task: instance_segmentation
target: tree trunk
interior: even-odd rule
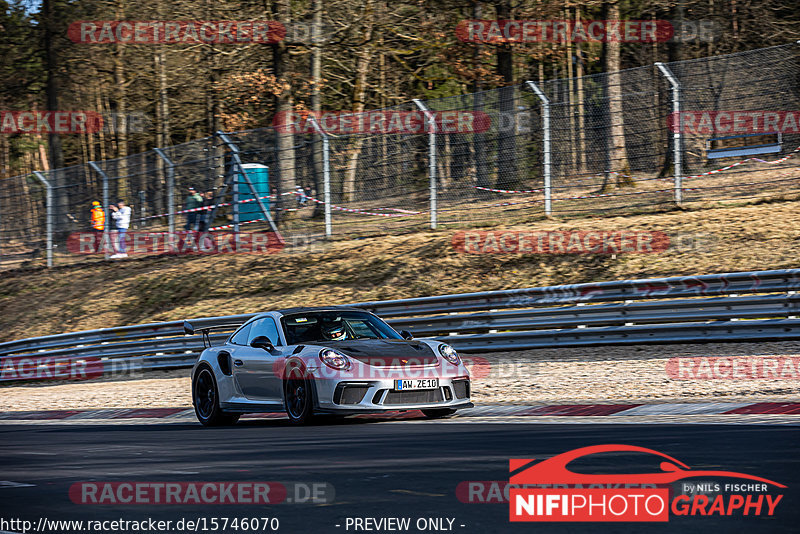
[[[60,89],[57,72],[60,66],[58,63],[59,59],[54,42],[57,32],[55,25],[55,15],[52,4],[52,0],[42,0],[42,13],[44,17],[44,36],[47,72],[46,90],[47,110],[54,111],[59,110],[59,93]],[[63,153],[60,134],[48,134],[48,141],[52,168],[59,168],[64,167]]]
[[[569,138],[570,156],[568,166],[569,172],[573,174],[577,171],[577,163],[578,157],[576,141],[575,100],[575,83],[573,65],[573,56],[572,43],[568,40],[565,47],[567,68],[567,76],[568,108],[570,129]],[[564,19],[569,20],[569,11],[564,9]]]
[[[322,45],[320,41],[322,37],[323,0],[313,0],[313,8],[311,71],[311,108],[315,117],[320,118],[322,108],[321,95],[322,73]],[[317,199],[322,199],[324,186],[324,176],[323,147],[322,136],[315,134],[314,139],[312,159],[313,170],[312,174],[314,182],[314,192]],[[324,213],[324,205],[319,203],[313,203],[314,207],[312,217],[321,217]]]
[[[578,166],[579,172],[586,172],[587,164],[586,145],[584,88],[583,83],[584,70],[582,49],[580,43],[576,43],[576,71],[577,93],[577,122],[578,138]],[[580,7],[575,7],[575,17],[576,21],[581,21],[581,16]]]
[[[5,178],[10,176],[13,174],[11,169],[10,156],[10,152],[8,140],[8,136],[2,135],[0,138],[0,178]]]
[[[128,104],[125,65],[125,45],[121,43],[115,43],[113,53],[115,109],[115,122],[117,146],[117,158],[120,158],[117,164],[116,176],[110,174],[109,178],[116,183],[116,198],[112,199],[112,203],[122,198],[129,203],[133,201],[129,196],[127,161],[128,152],[127,117]],[[125,2],[119,2],[117,12],[117,20],[125,20]]]
[[[294,162],[295,164],[294,134],[290,131],[286,132],[276,131],[276,140],[278,180],[277,188],[279,195],[276,203],[278,208],[276,217],[277,222],[285,216],[284,209],[290,205],[290,199],[280,193],[294,191],[296,187]],[[282,40],[271,45],[273,54],[273,73],[279,87],[275,96],[276,100],[276,112],[279,117],[286,117],[291,113],[293,105],[291,87],[286,77],[289,61],[289,51],[286,43]],[[290,22],[291,18],[291,8],[288,0],[277,0],[272,3],[272,19]]]
[[[56,14],[52,4],[52,0],[43,0],[41,9],[44,19],[43,25],[47,75],[46,76],[46,96],[47,104],[46,109],[50,111],[58,111],[60,86],[58,76],[59,58],[54,41],[58,33],[56,26]],[[61,171],[55,171],[49,178],[55,189],[54,199],[55,203],[54,210],[55,230],[58,234],[58,238],[66,238],[67,230],[61,229],[60,223],[65,222],[70,202],[65,173]],[[60,169],[65,166],[61,138],[59,134],[51,133],[48,138],[51,168]]]
[[[474,183],[476,187],[490,187],[490,184],[486,162],[486,134],[482,132],[472,134],[473,141],[472,154],[474,162],[474,172],[475,176]],[[480,92],[484,89],[480,78],[476,77],[473,83],[473,112],[484,112],[484,95]],[[473,5],[473,19],[478,20],[482,19],[482,9],[481,2],[475,1]],[[479,66],[481,46],[475,45],[473,59],[476,71]]]
[[[366,0],[364,7],[364,26],[362,31],[364,42],[356,57],[355,81],[353,89],[353,109],[356,114],[364,112],[365,102],[368,70],[370,65],[372,47],[370,43],[374,20],[372,12],[373,0]],[[358,161],[363,147],[364,137],[360,135],[355,139],[353,146],[348,155],[348,162],[343,185],[343,199],[347,202],[353,201],[355,194],[355,184],[358,168]]]
[[[165,148],[170,142],[170,133],[166,68],[166,60],[163,46],[160,46],[154,54],[154,68],[157,81],[156,110],[156,147]],[[154,209],[159,212],[168,212],[172,210],[172,206],[167,206],[166,177],[166,163],[158,156],[156,159],[157,175],[153,189],[154,202]]]
[[[500,114],[500,124],[505,126],[498,129],[497,167],[497,175],[495,187],[500,188],[509,187],[518,183],[516,159],[517,155],[516,144],[515,120],[516,114],[516,92],[513,86],[514,79],[512,50],[510,44],[504,44],[497,47],[497,72],[502,78],[506,86],[498,89],[498,107]],[[501,20],[508,20],[512,17],[510,0],[502,0],[495,5],[497,12],[497,18]]]
[[[605,43],[606,49],[607,93],[609,105],[610,139],[609,147],[610,169],[627,175],[630,170],[627,155],[625,139],[621,78],[620,74],[621,60],[621,43],[612,39]],[[620,21],[619,0],[614,0],[607,3],[608,7],[608,20]],[[632,180],[617,175],[617,185],[632,185]]]
[[[105,135],[107,127],[105,122],[102,127],[98,131],[98,136],[99,160],[106,160],[106,137]],[[100,93],[99,88],[96,93],[96,104],[98,112],[102,114],[107,110],[103,98]]]
[[[513,66],[513,52],[510,44],[506,43],[501,45],[497,46],[497,72],[503,77],[503,81],[507,84],[512,84],[514,79]],[[507,20],[511,19],[511,4],[510,0],[501,0],[495,4],[498,20]]]

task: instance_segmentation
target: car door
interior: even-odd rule
[[[236,347],[232,355],[234,377],[241,391],[246,398],[266,404],[282,403],[282,382],[280,374],[285,347],[282,346],[275,321],[272,317],[267,316],[257,319],[250,324],[246,343]],[[272,352],[259,348],[251,347],[250,343],[258,336],[267,336],[275,347]]]

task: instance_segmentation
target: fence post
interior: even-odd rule
[[[87,164],[101,176],[103,183],[102,192],[103,190],[103,202],[105,218],[103,242],[104,254],[105,259],[110,259],[108,251],[108,244],[111,243],[110,238],[109,226],[110,224],[110,215],[109,208],[110,202],[109,179],[106,173],[94,162],[91,161]],[[118,250],[114,247],[115,252]]]
[[[46,189],[46,248],[47,266],[48,268],[53,266],[53,226],[54,222],[52,185],[44,176],[42,172],[38,171],[34,171],[34,175],[42,182]]]
[[[161,148],[153,148],[154,152],[163,160],[167,167],[166,170],[167,183],[168,225],[168,232],[170,236],[174,236],[175,232],[174,193],[174,164],[164,153]]]
[[[525,82],[531,90],[537,95],[541,102],[542,106],[543,151],[544,197],[544,208],[546,216],[550,216],[552,209],[551,160],[550,100],[538,86],[537,84],[532,81]]]
[[[425,105],[418,99],[412,100],[418,108],[425,114],[428,123],[429,161],[430,199],[430,229],[437,229],[437,185],[436,162],[436,127],[433,115]]]
[[[680,127],[675,128],[676,124],[675,121],[680,121],[681,99],[680,84],[671,71],[664,63],[656,62],[655,64],[669,82],[672,90],[673,118],[673,150],[674,172],[674,195],[676,204],[681,206],[682,200],[682,136],[680,131]]]
[[[329,136],[320,126],[314,117],[310,116],[310,121],[314,128],[322,136],[323,160],[323,181],[324,201],[325,233],[326,237],[332,236],[332,221],[330,183],[329,141]]]
[[[243,180],[249,188],[254,199],[260,210],[265,217],[280,243],[284,243],[283,239],[276,226],[269,211],[265,206],[243,167],[238,146],[230,140],[228,135],[219,130],[215,135],[231,150],[232,167],[237,168]],[[233,188],[234,201],[233,205],[234,211],[234,229],[236,236],[238,247],[239,221],[239,217],[238,210],[239,206],[238,195],[239,190],[238,186],[238,182],[234,182],[234,190]]]

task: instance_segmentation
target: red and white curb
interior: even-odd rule
[[[781,420],[800,423],[800,402],[710,402],[704,403],[607,404],[592,404],[522,405],[480,405],[474,408],[459,411],[451,421],[460,420],[467,423],[471,419],[525,419],[531,422],[545,418],[550,422],[555,419],[611,417],[618,421],[625,418],[638,419],[662,416],[679,416],[688,423],[696,416],[722,416],[716,421],[724,421],[726,416],[795,416]],[[170,408],[22,411],[0,412],[0,423],[12,423],[61,422],[65,423],[97,421],[116,422],[130,422],[159,420],[165,422],[184,422],[196,420],[192,408],[177,407]],[[359,419],[392,420],[412,420],[425,418],[419,410],[397,411],[375,414],[356,415],[351,417]],[[243,419],[283,419],[286,415],[279,413],[244,414]]]

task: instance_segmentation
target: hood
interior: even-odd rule
[[[415,340],[379,339],[361,339],[357,340],[332,341],[326,342],[322,341],[312,343],[315,345],[335,349],[351,358],[375,367],[395,367],[425,365],[432,365],[438,363],[438,358],[434,352],[428,345]]]

